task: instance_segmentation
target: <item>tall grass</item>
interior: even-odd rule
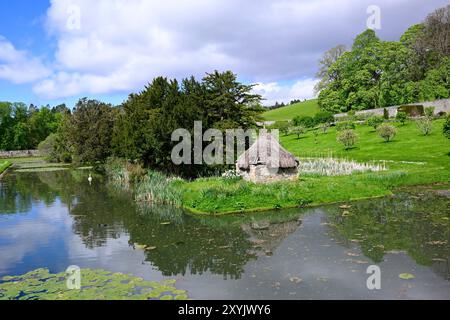
[[[147,175],[138,183],[136,185],[136,200],[140,202],[145,202],[169,205],[178,206],[182,206],[182,194],[180,189],[176,187],[176,183],[174,183],[173,179],[170,179],[163,174],[158,172],[152,171],[148,171]]]

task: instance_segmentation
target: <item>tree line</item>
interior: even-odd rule
[[[29,106],[23,103],[0,102],[0,150],[21,150],[36,149],[41,141],[45,139],[52,133],[56,132],[64,115],[71,112],[65,105],[61,105],[51,108],[48,106],[38,108],[32,104]]]
[[[319,93],[319,104],[322,109],[335,113],[346,112],[353,110],[362,110],[449,98],[450,94],[450,5],[431,13],[423,23],[412,26],[401,36],[400,41],[381,41],[373,30],[368,30],[357,36],[350,50],[341,45],[327,51],[320,61],[320,66],[317,76],[320,80],[315,90]]]

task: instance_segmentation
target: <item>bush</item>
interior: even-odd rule
[[[312,117],[308,116],[298,116],[293,119],[294,126],[299,127],[311,128],[315,126],[315,121]]]
[[[444,124],[443,128],[443,132],[444,136],[446,136],[449,140],[450,138],[450,116],[447,116],[447,117]]]
[[[398,112],[396,116],[396,118],[397,122],[398,122],[402,125],[404,125],[406,122],[408,118],[406,113],[404,112]]]
[[[317,113],[314,118],[315,124],[326,124],[333,123],[334,121],[334,116],[331,112],[325,111],[321,111]]]
[[[389,120],[390,117],[389,112],[386,108],[384,108],[383,113],[383,117],[385,120]]]
[[[383,123],[385,119],[383,117],[379,116],[373,116],[368,119],[367,119],[366,123],[369,127],[373,127],[375,130]]]
[[[419,129],[423,134],[427,136],[427,135],[431,134],[432,130],[432,119],[427,117],[423,117],[425,118],[418,119],[416,122],[417,125]]]
[[[288,121],[278,121],[274,124],[268,127],[268,129],[272,130],[274,129],[279,130],[280,133],[286,136],[287,135],[289,134],[289,129],[290,125]]]
[[[343,122],[339,122],[336,126],[336,130],[338,131],[349,130],[355,130],[356,128],[356,126],[354,122],[350,121],[341,121]]]
[[[393,126],[389,124],[385,123],[378,127],[377,131],[380,137],[384,139],[387,142],[391,141],[396,135],[397,133],[397,129]]]
[[[60,162],[69,163],[72,161],[72,157],[70,153],[62,148],[61,147],[58,134],[50,134],[46,139],[39,144],[38,149],[41,155],[49,162],[57,163]]]
[[[344,130],[339,133],[338,132],[337,141],[340,143],[344,145],[345,150],[347,150],[354,146],[356,144],[358,137],[354,130],[352,130],[346,129],[348,130]]]

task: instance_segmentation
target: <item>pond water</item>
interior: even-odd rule
[[[151,280],[177,279],[177,287],[188,290],[192,299],[450,299],[450,201],[447,194],[428,191],[418,194],[401,194],[394,197],[353,203],[347,207],[329,206],[312,209],[302,209],[220,217],[205,217],[191,216],[178,209],[167,207],[138,207],[129,193],[117,189],[98,178],[90,185],[83,170],[33,173],[9,173],[0,184],[0,276],[23,274],[38,268],[49,268],[52,273],[62,272],[70,265],[132,274]],[[368,290],[366,283],[368,276],[367,269],[372,264],[381,268],[381,290]],[[416,278],[404,281],[398,276],[405,273],[411,274]]]

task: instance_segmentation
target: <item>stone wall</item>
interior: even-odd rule
[[[431,107],[435,107],[435,114],[442,112],[450,112],[450,99],[443,99],[439,100],[427,102],[413,103],[407,105],[423,105],[424,108]],[[384,116],[384,108],[380,108],[376,109],[367,110],[356,112],[356,115],[366,115],[370,114],[378,116]],[[385,108],[389,111],[389,116],[393,118],[397,116],[397,111],[400,106],[393,106]],[[335,117],[337,119],[342,118],[347,116],[347,113],[343,113],[341,114],[336,114]]]
[[[23,150],[21,151],[0,151],[0,158],[13,158],[32,157],[36,157],[40,156],[39,151],[37,150]]]

